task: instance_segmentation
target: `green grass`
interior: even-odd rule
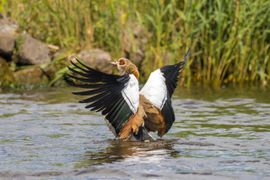
[[[181,59],[189,46],[191,50],[191,57],[188,62],[184,75],[186,85],[189,86],[194,83],[219,87],[225,84],[255,84],[268,85],[270,78],[270,5],[270,1],[264,0],[203,0],[199,1],[191,0],[97,0],[86,1],[66,0],[13,0],[4,2],[4,13],[8,14],[20,24],[21,30],[26,30],[34,36],[48,43],[57,45],[63,48],[80,49],[86,47],[97,47],[107,50],[116,58],[123,56],[126,47],[130,45],[132,50],[136,50],[137,46],[133,34],[135,27],[139,27],[147,41],[144,45],[144,61],[141,68],[144,73],[143,80],[147,77],[152,70],[165,64],[174,63]]]

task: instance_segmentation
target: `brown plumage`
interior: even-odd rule
[[[144,113],[144,109],[140,104],[138,110],[136,114],[130,117],[126,124],[124,124],[122,129],[121,130],[119,134],[119,138],[124,140],[128,140],[132,135],[133,134],[137,134],[139,130],[139,128],[143,125],[144,121],[145,111]]]
[[[166,124],[164,117],[159,109],[156,107],[147,99],[142,95],[140,95],[140,104],[143,108],[146,114],[146,115],[144,118],[144,125],[148,131],[152,131],[153,132],[157,131],[159,136],[161,137],[165,134]]]
[[[138,80],[139,78],[139,72],[137,66],[134,64],[129,60],[125,58],[119,58],[121,59],[116,60],[118,61],[112,62],[112,64],[117,66],[117,67],[120,72],[120,73],[125,74],[125,73],[129,74],[133,74]]]

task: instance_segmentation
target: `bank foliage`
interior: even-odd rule
[[[154,69],[165,64],[173,63],[179,61],[189,46],[191,50],[191,57],[188,62],[184,74],[186,84],[199,83],[207,85],[211,84],[217,86],[230,83],[234,84],[255,83],[266,85],[270,78],[270,61],[269,57],[270,51],[270,1],[266,0],[203,0],[199,1],[191,0],[95,0],[88,1],[66,0],[18,0],[6,1],[2,0],[2,11],[16,20],[19,24],[21,29],[27,31],[35,37],[50,44],[58,45],[62,48],[68,48],[79,49],[83,47],[97,47],[109,51],[115,58],[125,55],[126,47],[137,48],[132,41],[136,41],[136,35],[134,29],[139,28],[142,33],[140,35],[147,39],[143,49],[143,62],[141,66],[145,78]]]

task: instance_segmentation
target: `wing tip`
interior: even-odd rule
[[[190,54],[190,48],[188,48],[188,49],[184,56],[184,60],[182,61],[185,65],[186,63],[186,62]]]
[[[79,62],[81,65],[82,61],[79,57],[75,56],[77,55],[73,55],[69,57],[69,62],[70,60],[71,64],[76,64],[76,62]],[[83,64],[84,64],[84,63],[83,62]]]

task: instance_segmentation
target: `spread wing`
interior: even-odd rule
[[[184,61],[177,63],[177,64],[165,66],[159,69],[158,69],[151,73],[149,79],[141,90],[140,93],[142,95],[151,102],[154,106],[160,110],[165,120],[166,127],[165,132],[165,133],[170,129],[172,125],[175,120],[174,110],[173,109],[171,99],[173,93],[177,85],[177,83],[179,79],[180,74],[185,64],[190,51],[188,50],[186,54],[185,53]]]
[[[66,80],[70,85],[86,89],[86,90],[78,92],[72,92],[77,95],[90,96],[78,102],[83,103],[87,103],[86,108],[92,111],[101,112],[105,117],[108,121],[111,129],[117,137],[124,124],[128,121],[130,117],[136,113],[139,105],[139,88],[138,81],[134,75],[126,74],[121,76],[117,75],[107,74],[93,69],[87,66],[77,59],[76,59],[78,63],[71,62],[73,66],[68,67],[70,71],[66,76]]]

